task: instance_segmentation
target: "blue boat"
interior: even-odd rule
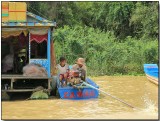
[[[61,100],[62,99],[77,100],[91,99],[98,98],[99,92],[98,90],[92,88],[87,86],[83,86],[79,84],[79,85],[76,86],[80,88],[76,88],[68,85],[66,87],[62,87],[59,82],[57,85],[58,91],[60,95]],[[98,89],[100,87],[90,79],[88,78],[86,78],[86,82],[92,86]]]
[[[144,71],[148,79],[153,83],[157,85],[158,85],[158,68],[157,64],[144,64]]]

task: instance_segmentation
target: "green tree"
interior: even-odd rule
[[[158,2],[137,2],[136,5],[136,7],[133,14],[131,18],[130,24],[134,26],[134,32],[136,35],[136,36],[140,38],[141,37],[149,38],[156,37],[157,39],[158,35]]]

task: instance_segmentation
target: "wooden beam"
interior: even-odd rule
[[[37,91],[39,90],[31,89],[11,89],[9,90],[2,90],[2,92],[28,92]]]
[[[2,79],[13,79],[11,78],[16,79],[50,79],[52,77],[48,78],[50,77],[36,77],[22,76],[11,76],[13,75],[9,76],[6,76],[2,75]]]

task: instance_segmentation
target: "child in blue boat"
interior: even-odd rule
[[[59,79],[62,85],[62,86],[66,86],[67,82],[67,79],[69,75],[69,65],[67,63],[66,59],[64,57],[60,57],[60,62],[57,66],[58,71],[59,75]],[[63,81],[63,82],[62,83],[62,81]]]

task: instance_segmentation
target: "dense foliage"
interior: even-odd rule
[[[158,63],[158,2],[44,2],[29,2],[28,4],[30,7],[28,8],[31,12],[35,13],[31,7],[37,10],[37,14],[41,16],[39,13],[43,13],[43,16],[47,16],[51,20],[56,20],[58,24],[58,29],[55,30],[54,37],[55,46],[57,61],[60,56],[64,55],[68,60],[68,64],[74,64],[76,57],[82,57],[86,58],[86,62],[88,69],[88,75],[97,75],[130,74],[139,74],[143,73],[143,63]]]
[[[103,32],[98,29],[94,29],[90,27],[86,27],[84,28],[80,26],[71,27],[67,26],[64,26],[64,28],[60,28],[56,31],[54,35],[55,39],[55,45],[56,55],[58,58],[62,55],[66,56],[69,64],[73,64],[78,57],[82,57],[86,58],[86,63],[88,67],[88,74],[93,75],[99,75],[126,74],[138,74],[143,73],[143,64],[146,63],[158,63],[158,41],[156,40],[140,39],[131,38],[129,35],[124,41],[125,42],[116,42],[116,38],[113,33],[109,32]]]

